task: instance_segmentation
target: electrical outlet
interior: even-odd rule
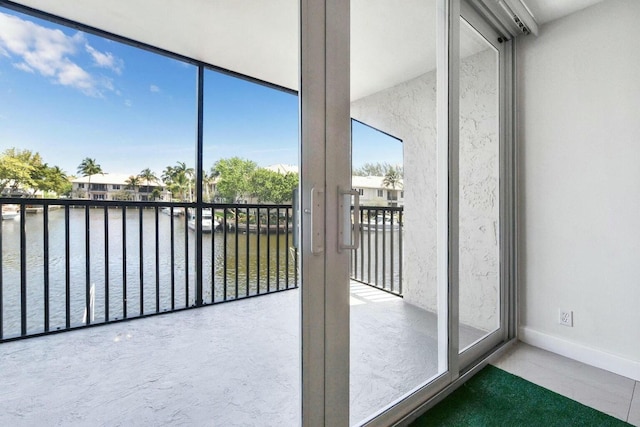
[[[573,327],[573,312],[569,310],[562,310],[562,308],[559,312],[559,323],[564,326]]]

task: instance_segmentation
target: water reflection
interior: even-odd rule
[[[122,209],[90,209],[87,228],[84,209],[69,209],[68,248],[66,244],[65,209],[49,210],[47,225],[42,214],[26,215],[25,236],[27,315],[28,334],[43,331],[45,322],[45,279],[48,273],[49,329],[65,328],[68,313],[71,327],[83,323],[87,282],[94,288],[95,321],[135,316],[195,305],[195,282],[195,233],[189,229],[185,216],[172,217],[154,209],[127,208],[124,220]],[[203,235],[202,265],[203,269],[203,297],[205,304],[297,286],[296,257],[290,233],[246,234],[240,233],[215,233]],[[20,333],[20,265],[20,221],[2,221],[2,311],[4,336],[11,336]],[[45,252],[45,229],[48,229],[48,252]]]

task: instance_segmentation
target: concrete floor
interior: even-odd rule
[[[294,290],[247,300],[116,324],[2,344],[0,348],[0,409],[0,426],[64,425],[101,425],[116,426],[149,425],[291,426],[299,424],[300,390],[299,318],[299,291]],[[351,309],[351,423],[363,420],[436,374],[437,352],[436,316],[407,304],[400,298],[354,282],[352,286]],[[478,332],[470,329],[462,335],[469,343],[478,337]]]

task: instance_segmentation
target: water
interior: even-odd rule
[[[89,227],[85,226],[85,209],[69,209],[69,235],[68,258],[66,252],[65,209],[50,209],[48,225],[48,262],[45,262],[44,214],[26,215],[26,254],[27,333],[43,332],[45,323],[45,271],[48,265],[49,289],[49,330],[67,327],[67,299],[70,326],[84,324],[87,281],[94,290],[95,323],[111,319],[135,316],[195,305],[196,279],[195,233],[186,227],[186,219],[158,213],[153,209],[128,208],[123,222],[122,209],[108,209],[106,216],[103,209],[89,209]],[[295,252],[292,248],[292,235],[228,233],[225,243],[224,233],[203,234],[202,257],[203,281],[203,298],[205,303],[218,302],[275,290],[295,287],[297,277]],[[2,221],[2,304],[3,336],[20,334],[20,277],[21,271],[20,248],[20,221]]]

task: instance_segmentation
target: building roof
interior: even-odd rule
[[[116,174],[107,173],[103,174],[96,174],[89,176],[79,177],[71,181],[73,183],[89,183],[89,181],[93,184],[104,184],[127,185],[127,180],[132,176],[136,176],[138,175]],[[151,185],[159,186],[163,185],[161,181],[150,181]],[[140,185],[146,185],[146,181],[142,179],[140,181]]]
[[[116,174],[106,173],[104,174],[96,174],[84,177],[79,177],[71,181],[73,183],[89,183],[89,177],[91,183],[96,184],[127,185],[127,181],[131,175],[123,174]],[[384,176],[352,176],[352,187],[357,188],[372,188],[377,189],[390,188],[383,184]],[[284,174],[287,173],[298,173],[298,166],[294,165],[281,164],[277,164],[264,168],[269,170]],[[149,184],[154,185],[163,186],[162,182],[158,180]],[[403,180],[401,179],[396,189],[402,189],[403,184]],[[146,185],[145,181],[141,180],[140,185]]]
[[[353,175],[352,178],[352,188],[371,188],[380,189],[384,188],[391,189],[383,184],[384,176],[357,176]],[[400,179],[396,189],[402,189],[404,180]]]

